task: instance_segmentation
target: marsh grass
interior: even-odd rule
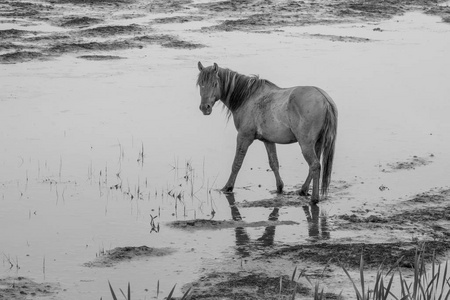
[[[410,284],[403,277],[401,270],[398,269],[400,278],[401,288],[401,295],[400,299],[411,300],[446,300],[450,298],[450,278],[448,274],[448,261],[444,264],[439,264],[437,268],[435,263],[436,261],[434,254],[433,257],[432,264],[430,272],[427,272],[425,266],[424,252],[416,251],[414,263],[414,269],[413,280]]]
[[[384,266],[381,264],[377,270],[374,282],[366,282],[367,274],[364,268],[365,263],[362,254],[360,259],[359,276],[359,280],[354,280],[351,276],[346,268],[339,262],[340,266],[349,279],[354,289],[355,297],[350,299],[363,300],[385,300],[389,299],[396,300],[450,300],[450,277],[448,263],[437,265],[437,261],[434,255],[432,259],[430,268],[427,269],[427,262],[425,252],[425,246],[420,249],[416,249],[413,266],[414,269],[412,278],[407,281],[399,266],[404,257],[402,257],[388,270],[384,273]],[[325,300],[328,296],[331,299],[342,299],[342,292],[338,295],[329,296],[330,294],[325,293],[320,281],[331,260],[330,260],[324,268],[322,273],[316,281],[311,280],[306,274],[305,270],[300,271],[297,276],[297,267],[295,268],[291,277],[292,288],[292,294],[291,299],[296,299],[296,287],[300,278],[304,277],[311,287],[312,291],[311,295],[314,300]],[[281,284],[280,286],[280,300],[281,298]],[[396,273],[398,273],[398,278],[395,277]],[[394,291],[394,285],[397,285]]]
[[[402,258],[397,261],[396,266],[384,275],[382,273],[382,266],[380,266],[377,272],[375,282],[373,288],[365,283],[364,268],[364,262],[363,255],[361,255],[359,272],[360,290],[344,266],[340,265],[350,280],[353,286],[357,300],[383,300],[387,299],[404,300],[448,300],[450,297],[450,279],[448,275],[448,261],[443,265],[436,266],[436,260],[434,254],[431,264],[431,270],[426,270],[425,250],[423,246],[421,250],[417,249],[415,255],[413,266],[414,271],[411,283],[405,279],[399,266],[398,266]],[[393,293],[392,286],[394,279],[394,268],[398,270],[401,290],[399,295]]]
[[[130,283],[128,283],[127,290],[127,294],[121,289],[119,288],[120,291],[125,300],[131,300],[131,292]],[[183,295],[179,300],[188,300],[191,298],[190,291],[191,293],[191,288],[189,288]],[[118,300],[118,299],[114,290],[109,280],[108,281],[108,282],[111,294],[113,300]],[[175,284],[165,299],[168,300],[173,300],[174,298],[172,297],[176,287],[176,284]],[[158,279],[157,286],[157,295],[157,299],[159,295],[159,281]],[[102,300],[102,297],[99,299]]]

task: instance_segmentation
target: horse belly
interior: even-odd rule
[[[289,144],[298,141],[289,126],[287,120],[283,120],[286,118],[280,118],[275,115],[271,116],[266,116],[265,119],[260,121],[257,127],[256,135],[256,139],[267,142],[282,144]]]

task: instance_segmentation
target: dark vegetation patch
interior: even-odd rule
[[[399,205],[385,212],[382,212],[382,216],[371,215],[366,217],[356,213],[349,215],[343,215],[337,216],[338,220],[343,220],[347,223],[335,223],[335,226],[342,229],[355,230],[367,229],[372,230],[378,229],[385,230],[397,230],[410,233],[417,236],[421,236],[423,240],[429,240],[433,239],[436,243],[442,243],[450,247],[450,189],[443,190],[433,190],[426,193],[422,193],[415,196]]]
[[[400,229],[404,229],[405,226],[412,224],[416,226],[420,225],[426,228],[432,228],[436,222],[445,221],[450,221],[450,189],[444,189],[446,190],[432,191],[419,194],[404,202],[403,206],[396,205],[401,210],[392,210],[392,212],[385,212],[382,217],[374,215],[363,217],[357,214],[346,215],[348,214],[338,216],[338,218],[352,223],[373,223],[394,225]]]
[[[287,21],[280,19],[274,18],[270,13],[266,13],[262,14],[254,14],[247,17],[235,20],[225,20],[220,24],[206,29],[210,29],[222,31],[227,31],[248,30],[248,29],[253,30],[263,29],[269,26],[274,26],[287,25]]]
[[[193,43],[181,40],[180,40],[176,37],[171,35],[161,34],[157,34],[153,35],[147,35],[136,37],[135,40],[149,44],[158,44],[164,47],[170,48],[183,49],[193,49],[205,47],[205,45]]]
[[[0,9],[0,16],[4,17],[15,18],[27,18],[35,20],[42,18],[46,15],[53,10],[53,6],[49,5],[41,4],[33,2],[25,2],[13,0],[14,1],[8,1],[2,2],[2,9]]]
[[[405,221],[414,222],[414,223],[445,221],[450,221],[450,204],[446,205],[448,206],[442,207],[430,207],[418,209],[410,210],[412,211],[407,211],[394,215],[392,218],[394,222],[401,223]],[[433,225],[430,223],[428,223],[428,225]]]
[[[56,294],[59,290],[59,286],[54,284],[46,283],[37,283],[27,278],[23,277],[8,277],[0,280],[0,300],[24,300],[37,297],[50,297]]]
[[[118,25],[112,26],[101,26],[93,28],[83,30],[79,31],[79,34],[89,37],[106,37],[120,35],[124,35],[135,34],[143,30],[144,29],[140,26],[135,24],[129,24],[131,25],[122,26]]]
[[[91,262],[84,263],[84,266],[89,267],[110,267],[124,261],[130,261],[134,259],[141,259],[151,257],[156,257],[168,255],[174,252],[174,250],[170,248],[152,248],[145,246],[141,246],[139,247],[118,247],[101,254],[97,259]]]
[[[259,227],[263,227],[281,225],[294,225],[299,223],[291,221],[264,221],[252,222],[248,223],[243,221],[239,221],[225,220],[221,221],[202,219],[197,219],[193,220],[182,220],[171,222],[169,225],[174,228],[193,230],[217,229],[234,228]]]
[[[136,18],[140,18],[148,16],[148,15],[143,12],[147,12],[144,10],[143,9],[142,13],[131,12],[119,13],[114,15],[113,18],[113,19],[118,20],[127,20]]]
[[[64,40],[69,41],[72,39],[72,36],[64,33],[58,33],[56,34],[36,34],[35,36],[27,37],[22,38],[22,41],[27,43],[28,48],[29,47],[36,47],[39,45],[36,43],[40,43],[42,48],[44,48],[48,47],[48,45],[52,43],[64,41]]]
[[[78,58],[94,61],[115,60],[122,59],[126,59],[125,57],[109,55],[84,55],[82,56],[78,56]]]
[[[324,264],[330,263],[337,264],[341,263],[347,266],[357,268],[360,264],[360,258],[362,253],[366,266],[373,268],[377,268],[382,265],[389,269],[396,266],[397,262],[401,259],[400,266],[405,267],[411,267],[416,253],[416,249],[421,248],[420,244],[416,242],[409,242],[403,243],[399,242],[397,243],[383,243],[371,244],[359,243],[331,244],[327,243],[287,246],[281,248],[273,251],[269,251],[261,255],[261,259],[270,258],[287,258],[294,261],[307,260]],[[433,251],[437,257],[445,255],[449,250],[450,244],[450,240],[446,240],[426,242],[424,256],[425,260],[429,262],[433,261]]]
[[[349,36],[326,35],[323,34],[305,34],[305,36],[333,41],[334,42],[351,42],[362,43],[371,41],[370,39],[366,38],[357,37]]]
[[[53,1],[55,3],[61,3],[82,4],[97,5],[101,5],[108,4],[117,6],[118,5],[122,4],[131,3],[135,2],[135,0],[50,0]]]
[[[35,32],[23,30],[12,29],[8,29],[6,30],[0,30],[0,37],[1,39],[5,39],[12,38],[12,39],[16,38],[20,38],[24,36],[25,35],[35,34]]]
[[[170,227],[187,229],[192,228],[226,228],[224,227],[230,228],[234,227],[234,222],[232,221],[221,221],[202,219],[197,219],[193,220],[180,220],[170,223]]]
[[[446,5],[448,6],[433,6],[427,9],[425,12],[428,14],[439,16],[441,17],[443,22],[450,23],[450,6]]]
[[[90,42],[68,43],[64,42],[62,43],[58,43],[54,46],[50,47],[48,51],[62,54],[63,53],[70,53],[84,51],[107,51],[120,50],[134,48],[140,48],[143,46],[132,41],[126,40],[115,40],[117,41],[94,42]]]
[[[259,299],[272,300],[284,299],[293,295],[294,288],[297,294],[306,295],[309,293],[309,289],[300,284],[294,284],[287,275],[279,277],[270,277],[266,274],[262,273],[249,274],[245,272],[240,273],[216,273],[208,274],[202,277],[197,281],[192,284],[192,299],[242,299],[256,300]]]
[[[171,40],[174,38],[173,36],[165,34],[156,34],[152,35],[144,35],[133,38],[137,41],[142,42],[149,44],[159,44],[170,41]]]
[[[370,1],[350,0],[352,1],[341,2],[336,6],[337,11],[337,15],[349,17],[368,18],[389,18],[394,15],[403,14],[406,10],[405,4],[413,4],[411,0],[409,3],[405,1],[392,0]],[[422,2],[421,0],[416,2]]]
[[[18,51],[14,52],[0,55],[0,63],[3,64],[12,64],[17,63],[26,62],[34,60],[41,60],[49,58],[49,56],[44,54],[40,52],[24,51]]]
[[[154,23],[163,24],[182,23],[198,21],[201,21],[205,19],[205,17],[201,16],[175,16],[173,17],[157,18],[152,21],[156,22]]]
[[[192,0],[176,0],[172,1],[162,0],[154,0],[149,3],[148,9],[153,12],[160,12],[171,13],[182,10],[186,9],[188,4],[192,3]]]
[[[434,203],[438,203],[446,201],[450,201],[450,189],[440,189],[442,190],[432,191],[426,192],[415,195],[413,198],[408,200],[408,202],[417,203],[429,203],[427,204]]]
[[[173,39],[169,41],[161,44],[161,46],[168,48],[183,49],[196,49],[205,47],[205,45],[197,43],[192,43],[192,42],[175,39]]]
[[[88,17],[84,16],[82,17],[74,16],[70,16],[72,17],[67,17],[62,20],[59,22],[59,26],[66,27],[85,27],[101,23],[103,20],[101,19]]]
[[[414,156],[411,158],[405,161],[398,162],[392,163],[387,164],[387,168],[386,168],[381,171],[385,172],[389,172],[401,170],[412,170],[418,167],[425,166],[431,163],[432,162],[430,158],[434,157],[433,153],[428,157],[422,157]]]
[[[282,195],[271,199],[265,199],[253,201],[245,201],[237,203],[238,206],[247,208],[252,207],[263,207],[267,208],[288,206],[293,207],[300,207],[308,204],[310,200],[304,197],[296,196],[293,198],[286,196]]]
[[[19,50],[23,48],[23,47],[13,43],[7,42],[0,42],[0,50]]]
[[[372,215],[368,217],[364,218],[365,217],[360,217],[355,214],[349,215],[346,214],[344,215],[339,216],[340,219],[345,220],[352,223],[388,223],[388,220],[384,218],[378,216]]]

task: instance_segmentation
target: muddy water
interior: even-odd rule
[[[306,244],[325,240],[337,243],[346,241],[361,242],[402,241],[415,237],[394,231],[333,230],[333,216],[350,213],[361,208],[376,212],[377,207],[393,203],[432,188],[449,186],[447,180],[450,123],[447,116],[450,106],[448,101],[449,27],[436,18],[414,12],[391,20],[374,23],[325,26],[289,27],[270,33],[219,32],[209,35],[194,30],[186,31],[179,25],[158,24],[159,30],[183,34],[184,38],[208,45],[201,49],[189,50],[167,49],[156,46],[110,53],[127,59],[108,61],[87,61],[71,53],[49,61],[7,65],[1,67],[0,118],[2,141],[0,148],[0,227],[2,262],[0,276],[25,276],[37,281],[59,282],[58,298],[69,299],[109,297],[107,279],[117,288],[131,281],[134,299],[155,298],[158,279],[164,296],[176,282],[180,286],[193,281],[212,269],[223,270],[227,264],[238,269],[248,255],[245,245],[264,241],[253,251],[263,251],[268,244]],[[281,207],[278,227],[267,221],[273,208],[250,208],[240,203],[273,198],[274,182],[262,143],[256,142],[251,147],[237,182],[235,197],[243,221],[242,225],[220,229],[184,230],[171,228],[169,222],[197,219],[232,220],[232,211],[226,198],[217,191],[226,181],[234,153],[235,130],[218,105],[211,116],[205,118],[198,109],[199,97],[195,85],[198,59],[207,65],[214,62],[246,74],[257,74],[282,86],[313,85],[322,87],[333,97],[339,109],[339,132],[333,179],[333,189],[328,198],[319,204],[322,227],[311,224],[303,207]],[[102,268],[85,266],[105,251],[118,247],[143,246],[174,249],[170,255],[142,258]],[[297,145],[279,146],[281,173],[288,191],[293,191],[305,179],[307,168]],[[390,165],[411,160],[414,155],[428,162],[413,169],[394,170]],[[283,262],[279,268],[289,276],[296,264]],[[161,231],[151,233],[150,215],[155,216]],[[269,272],[264,265],[247,266]],[[202,22],[185,25],[196,30]],[[307,199],[297,199],[302,204],[308,204]]]

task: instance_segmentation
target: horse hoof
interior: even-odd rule
[[[226,186],[222,188],[221,191],[226,194],[229,194],[233,192],[233,187],[226,187]]]
[[[302,190],[299,190],[298,192],[299,196],[311,196],[311,194]]]

